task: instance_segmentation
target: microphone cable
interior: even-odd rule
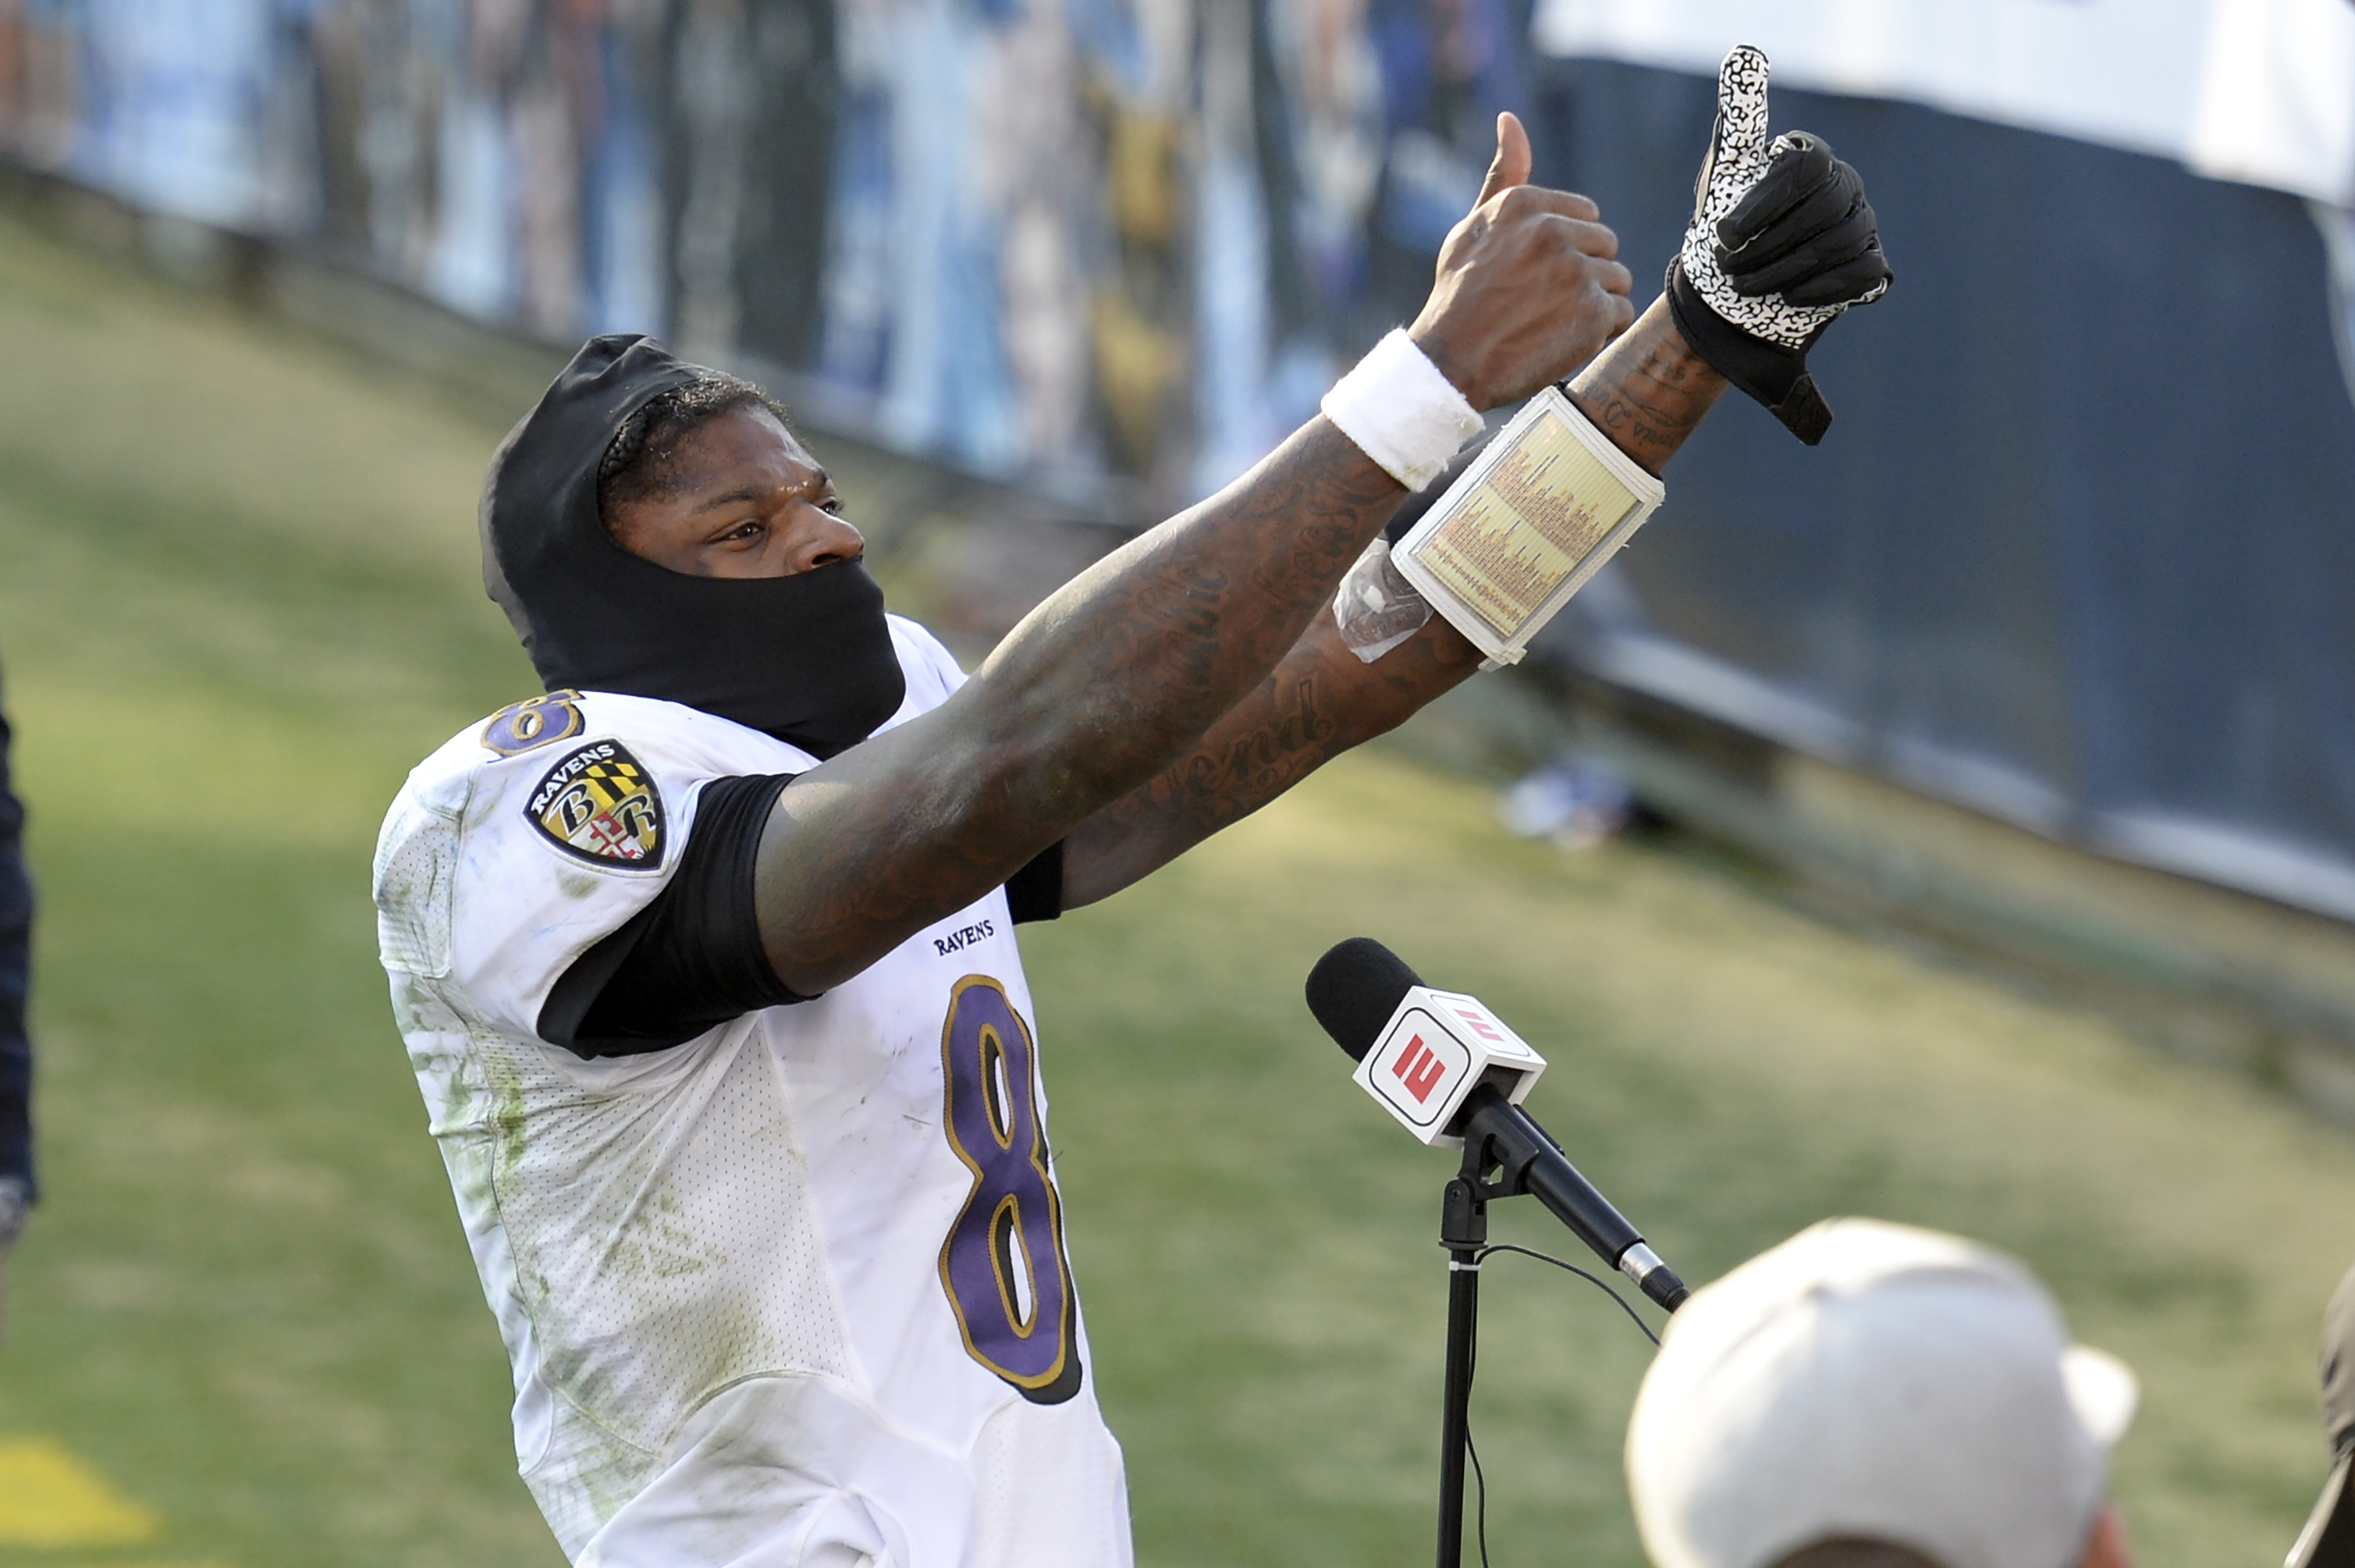
[[[1616,1303],[1638,1330],[1657,1348],[1660,1342],[1658,1338],[1626,1299],[1613,1285],[1583,1268],[1554,1255],[1514,1244],[1497,1243],[1483,1246],[1476,1255],[1476,1260],[1483,1261],[1492,1254],[1502,1252],[1520,1255],[1545,1262],[1576,1276],[1602,1290]]]
[[[1494,1242],[1475,1252],[1475,1265],[1483,1264],[1492,1254],[1509,1253],[1538,1259],[1580,1277],[1609,1296],[1654,1347],[1659,1344],[1658,1337],[1614,1286],[1585,1269],[1555,1255],[1515,1244]],[[1486,1529],[1487,1493],[1485,1474],[1473,1436],[1471,1414],[1468,1405],[1470,1389],[1476,1385],[1478,1350],[1478,1324],[1476,1316],[1473,1324],[1467,1379],[1465,1445],[1475,1479],[1476,1498],[1476,1534],[1482,1568],[1490,1568]]]

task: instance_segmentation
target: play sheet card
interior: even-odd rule
[[[1626,540],[1665,497],[1662,484],[1623,454],[1554,387],[1530,400],[1392,550],[1392,561],[1440,612],[1497,665],[1518,662],[1529,640]]]

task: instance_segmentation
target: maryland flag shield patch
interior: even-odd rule
[[[524,813],[540,833],[564,852],[598,864],[649,871],[659,867],[666,846],[666,826],[661,800],[650,774],[625,747],[614,740],[599,740],[577,747],[549,769],[528,798]]]

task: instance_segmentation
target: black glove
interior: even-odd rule
[[[1892,281],[1859,175],[1817,137],[1792,132],[1767,143],[1767,59],[1746,44],[1729,52],[1721,70],[1718,113],[1710,150],[1697,182],[1695,211],[1679,254],[1668,270],[1667,291],[1678,327],[1692,349],[1811,446],[1821,441],[1832,415],[1805,367],[1806,354],[1830,322],[1849,306],[1877,300]]]

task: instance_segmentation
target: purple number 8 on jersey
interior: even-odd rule
[[[974,1187],[945,1240],[939,1263],[942,1279],[969,1354],[1036,1404],[1059,1404],[1077,1393],[1082,1375],[1076,1343],[1075,1299],[1062,1243],[1059,1198],[1048,1170],[1047,1149],[1037,1108],[1035,1048],[1029,1031],[996,980],[967,975],[954,990],[943,1035],[945,1124],[952,1149],[975,1177]]]

